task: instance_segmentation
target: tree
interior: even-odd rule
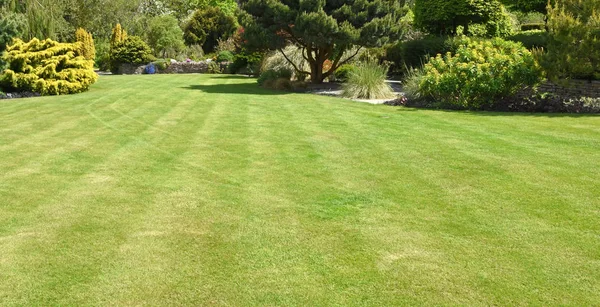
[[[154,49],[155,55],[161,54],[165,57],[167,49],[179,50],[184,49],[183,32],[179,26],[176,18],[169,15],[164,15],[152,18],[149,23],[148,34],[149,45]]]
[[[494,28],[506,23],[505,9],[502,4],[497,0],[416,0],[414,9],[415,19],[415,25],[422,30],[435,35],[455,35],[458,26],[463,26],[465,34],[469,34],[469,27],[473,24],[485,24],[489,26],[489,31],[503,32],[502,30]],[[490,33],[494,37],[494,33]]]
[[[250,0],[242,5],[246,13],[240,17],[240,22],[245,28],[245,34],[246,40],[258,47],[277,50],[287,58],[283,50],[288,43],[301,47],[303,56],[309,63],[310,71],[304,71],[295,66],[298,75],[309,74],[313,83],[321,83],[326,78],[335,72],[337,68],[358,54],[360,47],[376,47],[399,37],[399,20],[406,12],[402,9],[403,1],[381,0],[368,0],[356,1],[346,0],[334,1],[314,0],[294,1]],[[359,47],[354,55],[344,58],[344,52],[355,47]],[[325,71],[324,64],[329,59],[332,63],[331,67]]]
[[[217,7],[211,7],[205,9],[197,10],[188,22],[184,25],[184,38],[187,45],[201,45],[205,52],[213,52],[217,44],[219,39],[226,39],[232,35],[237,30],[237,24],[235,19],[231,16],[227,15]]]
[[[95,56],[96,54],[94,42],[92,34],[80,27],[75,33],[75,37],[76,41],[81,43],[80,48],[79,54],[83,56],[86,60],[95,60]]]
[[[502,0],[503,3],[508,6],[513,10],[516,10],[525,13],[534,12],[538,12],[543,14],[547,14],[547,7],[549,3],[553,3],[555,1],[547,0]]]

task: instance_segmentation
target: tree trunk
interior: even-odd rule
[[[320,84],[322,83],[324,79],[323,72],[323,63],[318,63],[318,61],[314,63],[311,63],[311,82],[314,84]]]

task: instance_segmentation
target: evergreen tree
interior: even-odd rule
[[[406,12],[403,8],[404,1],[382,0],[363,0],[359,1],[349,0],[326,1],[322,0],[283,0],[279,1],[269,0],[249,0],[242,5],[246,13],[240,16],[240,22],[245,28],[245,35],[248,41],[258,47],[278,50],[283,56],[287,58],[283,50],[288,43],[302,48],[303,57],[309,62],[310,71],[303,71],[296,67],[297,74],[310,74],[312,83],[320,83],[350,58],[343,59],[344,53],[354,47],[373,47],[380,46],[399,37],[400,27],[400,19]],[[325,71],[323,66],[328,59],[332,62],[331,67]]]

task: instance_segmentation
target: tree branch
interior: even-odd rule
[[[278,50],[288,62],[289,63],[290,63],[298,74],[310,74],[310,72],[303,71],[299,69],[297,65],[292,61],[290,60],[283,50],[284,49],[279,48]]]
[[[343,53],[336,59],[332,65],[332,66],[328,72],[323,75],[326,77],[327,77],[334,73],[336,69],[345,64],[355,57],[359,53],[362,48],[362,46],[359,46],[354,54],[346,59],[342,61],[341,60],[342,56],[343,58]]]

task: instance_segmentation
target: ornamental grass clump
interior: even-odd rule
[[[15,40],[13,45],[8,46],[3,58],[9,65],[2,76],[0,83],[17,91],[30,91],[45,95],[57,95],[79,93],[87,90],[91,84],[95,83],[98,77],[93,69],[94,61],[86,59],[79,54],[82,47],[81,42],[73,43],[60,43],[49,39],[41,41],[35,38],[29,42],[25,42],[19,39]]]
[[[418,82],[418,90],[410,89],[413,94],[418,94],[421,98],[430,100],[435,107],[458,109],[485,109],[494,105],[496,101],[514,94],[521,89],[537,85],[542,79],[543,73],[531,52],[519,43],[506,41],[499,38],[488,40],[482,40],[465,38],[455,54],[438,55],[430,60],[417,75],[418,81],[411,77],[411,82]]]
[[[359,64],[349,73],[347,82],[343,86],[343,96],[348,98],[359,99],[385,99],[394,97],[394,93],[391,87],[385,82],[387,75],[388,69],[386,66],[382,66],[373,61],[368,61]]]

